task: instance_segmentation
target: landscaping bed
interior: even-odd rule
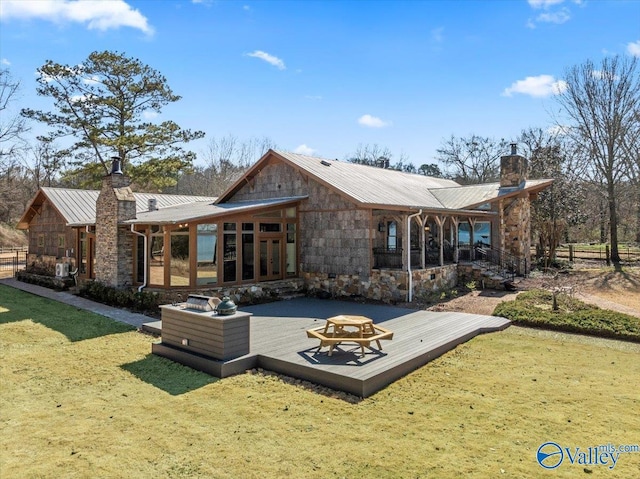
[[[640,319],[620,312],[602,309],[592,304],[585,303],[566,294],[553,292],[546,290],[536,289],[519,294],[514,300],[499,303],[492,314],[510,319],[514,324],[526,326],[626,340],[640,342]],[[554,310],[554,294],[556,305]]]

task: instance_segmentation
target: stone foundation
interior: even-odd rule
[[[304,284],[302,279],[298,278],[288,280],[260,283],[248,285],[241,285],[229,287],[186,290],[156,290],[148,288],[143,291],[153,291],[157,293],[159,297],[159,303],[163,304],[186,301],[189,294],[198,294],[208,296],[215,296],[221,298],[228,295],[237,305],[246,304],[251,304],[295,297],[304,294]]]
[[[313,295],[323,292],[328,293],[335,298],[358,296],[373,300],[389,303],[403,302],[408,300],[408,272],[399,270],[386,270],[372,270],[371,274],[368,279],[364,280],[358,275],[329,275],[321,273],[304,273],[303,278],[308,293]],[[413,297],[415,298],[455,287],[458,279],[457,272],[457,265],[452,264],[443,266],[412,271],[413,283]]]

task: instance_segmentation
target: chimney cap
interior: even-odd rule
[[[511,150],[511,155],[516,155],[517,153],[517,143],[513,142],[510,144]]]
[[[112,167],[111,174],[117,174],[122,175],[123,173],[121,169],[121,161],[120,157],[114,156],[115,157],[111,157],[112,163]]]

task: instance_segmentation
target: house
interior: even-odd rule
[[[290,280],[309,291],[327,291],[335,295],[358,295],[384,301],[410,300],[416,295],[456,285],[462,264],[478,255],[510,255],[518,273],[525,274],[530,266],[530,201],[553,180],[526,180],[527,162],[512,145],[511,154],[501,158],[501,182],[464,187],[450,180],[272,150],[268,152],[218,198],[132,193],[128,179],[118,168],[104,178],[101,192],[43,188],[34,196],[18,226],[29,231],[30,258],[37,255],[78,265],[80,278],[95,279],[111,286],[210,292],[222,289],[226,292],[254,290],[275,281]]]

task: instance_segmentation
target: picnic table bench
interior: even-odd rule
[[[362,316],[340,315],[327,319],[325,326],[307,330],[307,337],[321,340],[318,350],[325,346],[329,346],[329,350],[328,355],[331,356],[335,347],[344,342],[356,343],[360,346],[362,355],[365,356],[364,347],[370,348],[371,343],[375,342],[379,350],[382,350],[380,340],[391,340],[393,337],[393,332],[374,324],[372,319]]]

